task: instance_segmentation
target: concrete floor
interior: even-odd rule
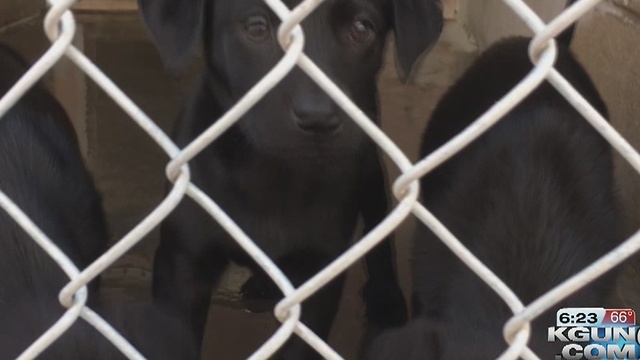
[[[46,81],[54,89],[73,119],[81,137],[88,163],[104,199],[112,241],[121,238],[149,213],[163,199],[164,170],[168,157],[102,91],[67,63],[60,63],[47,77]],[[80,17],[80,35],[76,43],[117,84],[166,131],[170,131],[180,106],[198,69],[197,61],[181,76],[172,76],[165,73],[153,45],[149,42],[136,14],[107,16]],[[379,82],[383,129],[412,160],[416,160],[419,139],[429,115],[440,96],[475,56],[477,52],[458,23],[448,23],[440,42],[418,70],[412,84],[400,84],[394,71],[393,56],[389,51]],[[242,269],[234,266],[225,277],[219,290],[213,298],[205,342],[203,359],[246,359],[278,326],[270,313],[251,313],[237,299],[237,290],[249,274]],[[105,273],[104,291],[108,296],[142,298],[149,298],[151,262],[159,234],[154,231]],[[364,279],[360,262],[349,270],[345,296],[328,343],[347,359],[357,358],[359,344],[365,332],[361,325],[363,313],[358,293]],[[0,33],[0,41],[8,42],[33,61],[49,44],[42,32],[40,18],[32,22]],[[409,270],[409,241],[414,222],[411,218],[396,231],[398,263],[402,285],[407,294],[410,287]],[[387,159],[390,178],[394,178],[399,172]]]

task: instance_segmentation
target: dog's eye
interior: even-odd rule
[[[374,29],[372,23],[366,20],[356,20],[351,27],[351,37],[352,41],[358,44],[362,44],[367,43],[373,38],[374,34]]]
[[[256,42],[265,40],[269,36],[270,32],[270,28],[269,23],[265,17],[261,16],[251,16],[245,21],[244,26],[244,32],[249,39]]]

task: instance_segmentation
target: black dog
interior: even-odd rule
[[[178,318],[153,305],[137,303],[112,302],[95,304],[93,308],[137,349],[142,355],[151,360],[174,360],[178,359],[193,360],[199,359],[196,344],[186,324]],[[59,305],[32,300],[13,307],[7,312],[0,313],[0,318],[6,326],[10,326],[12,330],[0,333],[0,359],[14,359],[63,315]],[[74,325],[41,354],[37,359],[50,360],[59,360],[68,359],[72,353],[74,359],[87,359],[106,360],[127,359],[116,347],[94,328],[82,319],[78,319]]]
[[[366,232],[377,225],[388,211],[384,174],[375,145],[301,69],[295,69],[233,127],[190,163],[194,183],[212,197],[284,271],[296,286],[301,284],[339,255],[350,243],[359,214],[363,216]],[[174,138],[183,147],[213,123],[271,69],[283,55],[276,38],[279,20],[261,0],[224,1],[198,0],[177,2],[170,0],[140,0],[141,9],[152,35],[169,66],[178,67],[186,63],[203,30],[206,69],[182,115]],[[418,58],[434,44],[442,28],[442,15],[439,1],[328,0],[302,23],[306,39],[305,53],[342,88],[370,118],[376,119],[377,107],[376,77],[380,68],[386,34],[395,29],[399,64],[406,75]],[[160,246],[156,254],[153,291],[156,301],[189,315],[198,337],[202,336],[213,286],[231,259],[258,272],[242,287],[246,296],[280,293],[222,228],[189,198],[163,223]],[[406,319],[406,306],[394,273],[391,242],[386,241],[367,256],[369,280],[365,287],[366,314],[371,323],[384,327],[402,324]],[[320,336],[326,338],[336,313],[344,279],[342,275],[304,304],[301,319]],[[311,354],[301,355],[302,343],[288,350],[296,358],[310,358]],[[291,7],[300,1],[287,1]]]
[[[524,304],[530,303],[559,283],[589,265],[621,241],[621,219],[614,193],[611,147],[572,106],[548,83],[544,83],[494,127],[448,161],[422,179],[423,199],[426,207],[473,253],[511,288]],[[465,265],[430,230],[420,226],[415,238],[413,266],[414,294],[417,316],[410,326],[389,332],[377,339],[370,352],[370,359],[396,359],[401,350],[410,359],[492,359],[500,355],[507,347],[502,335],[503,324],[513,315],[498,295]],[[423,138],[421,153],[425,157],[460,132],[515,86],[533,68],[526,52],[530,38],[510,38],[494,45],[484,53],[443,98],[435,110]],[[555,325],[555,313],[558,308],[568,306],[602,306],[612,286],[613,271],[604,279],[593,283],[534,320],[529,345],[541,359],[551,359],[559,352],[555,344],[547,342],[547,327]],[[607,116],[606,107],[587,74],[568,49],[572,28],[560,37],[556,68],[603,116]]]
[[[81,269],[87,266],[106,250],[107,234],[100,197],[83,162],[74,130],[62,107],[40,81],[15,105],[0,120],[0,189],[16,203],[69,257]],[[48,298],[57,303],[57,293],[68,280],[64,273],[16,223],[3,209],[0,213],[1,254],[0,269],[0,303],[5,304],[25,300],[15,298],[20,294],[44,300]],[[27,70],[29,65],[8,46],[0,45],[0,94],[4,95]],[[89,287],[94,294],[98,285],[97,280]]]
[[[74,130],[64,110],[40,81],[30,90],[0,120],[0,189],[16,203],[51,240],[82,270],[105,251],[108,237],[100,197],[83,162]],[[69,280],[61,269],[5,211],[0,210],[0,323],[5,329],[0,332],[0,359],[14,359],[60,318],[65,311],[58,301],[58,293]],[[172,318],[153,307],[118,304],[100,304],[96,298],[99,283],[96,279],[90,285],[90,305],[96,308],[144,354],[153,359],[197,359],[197,351],[193,339],[187,336],[188,331],[180,331],[180,321]],[[83,320],[79,321],[39,357],[43,359],[115,359],[123,359],[123,355],[100,334]],[[15,52],[7,46],[0,44],[0,94],[4,95],[28,68],[28,64]]]

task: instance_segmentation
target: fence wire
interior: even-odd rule
[[[67,308],[66,313],[20,355],[19,359],[34,359],[66,331],[80,317],[98,330],[129,359],[145,358],[105,321],[85,305],[87,298],[87,284],[136,244],[162,221],[186,195],[192,198],[210,214],[242,247],[273,280],[285,295],[273,311],[282,325],[262,346],[251,355],[250,359],[266,359],[276,352],[291,336],[299,336],[327,359],[343,359],[332,348],[300,322],[301,303],[345,270],[381,241],[412,213],[441,238],[443,242],[504,300],[515,315],[504,326],[504,336],[509,345],[498,359],[540,359],[526,346],[530,333],[530,321],[602,274],[640,250],[640,231],[635,234],[605,256],[526,306],[518,298],[506,285],[469,251],[418,201],[419,179],[458,152],[496,123],[543,82],[549,81],[640,174],[640,155],[553,67],[558,52],[553,38],[603,0],[579,0],[546,25],[522,0],[502,0],[536,33],[529,47],[530,57],[535,66],[511,91],[466,129],[415,165],[303,52],[305,38],[300,23],[324,0],[306,0],[290,11],[280,0],[264,0],[282,21],[278,33],[278,39],[285,53],[279,63],[236,104],[209,128],[183,149],[179,149],[162,130],[97,67],[71,44],[77,26],[70,8],[76,0],[48,0],[50,7],[44,21],[44,31],[53,44],[49,49],[0,101],[0,118],[63,56],[67,57],[110,96],[172,159],[167,166],[166,175],[175,184],[162,202],[141,222],[91,265],[81,271],[70,260],[5,194],[0,191],[0,205],[59,265],[71,280],[59,293],[60,303]],[[296,66],[300,67],[328,94],[399,167],[401,174],[394,182],[392,189],[399,203],[382,222],[333,262],[296,289],[274,263],[212,199],[190,182],[189,161],[220,136],[286,76]]]

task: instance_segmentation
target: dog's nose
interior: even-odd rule
[[[337,106],[331,99],[326,96],[320,97],[312,96],[314,97],[304,97],[294,100],[292,110],[296,121],[299,127],[305,131],[319,133],[327,133],[335,131],[339,126],[341,121],[338,115],[338,110]]]

